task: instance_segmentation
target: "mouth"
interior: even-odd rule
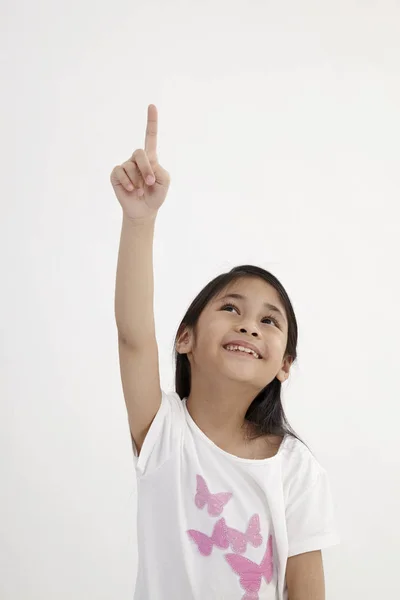
[[[257,360],[261,360],[262,356],[258,354],[258,356],[256,356],[251,352],[250,352],[243,350],[235,349],[237,350],[228,350],[227,346],[231,345],[230,344],[226,344],[228,345],[222,347],[231,354],[236,355],[239,357],[244,357],[250,359]]]

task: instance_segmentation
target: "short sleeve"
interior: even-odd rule
[[[303,553],[326,548],[340,543],[340,538],[336,529],[333,501],[328,477],[326,471],[320,466],[317,476],[311,485],[296,498],[292,501],[286,510],[286,519],[288,538],[288,557]]]
[[[172,454],[180,448],[185,420],[182,402],[177,393],[173,392],[167,393],[162,390],[162,397],[160,406],[155,416],[143,443],[139,456],[132,436],[131,439],[135,466],[138,476],[141,477],[154,470],[167,460]]]

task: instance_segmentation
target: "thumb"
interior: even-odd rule
[[[156,178],[156,183],[163,186],[168,186],[170,183],[170,175],[157,161],[157,164],[153,166],[153,171]]]

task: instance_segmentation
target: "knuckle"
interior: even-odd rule
[[[127,160],[123,165],[123,169],[125,169],[130,173],[136,173],[137,169],[137,166],[135,162]]]

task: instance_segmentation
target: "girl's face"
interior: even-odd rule
[[[209,303],[203,311],[198,321],[196,339],[191,331],[185,330],[180,337],[176,350],[180,353],[187,353],[192,372],[214,377],[223,375],[230,379],[248,383],[257,393],[267,385],[276,377],[282,382],[288,377],[291,362],[291,358],[283,359],[287,341],[288,326],[284,308],[277,292],[272,286],[257,277],[252,278],[246,277],[234,282]],[[256,358],[250,354],[227,350],[225,346],[236,341],[253,344],[261,358]],[[231,293],[241,297],[229,297]]]

